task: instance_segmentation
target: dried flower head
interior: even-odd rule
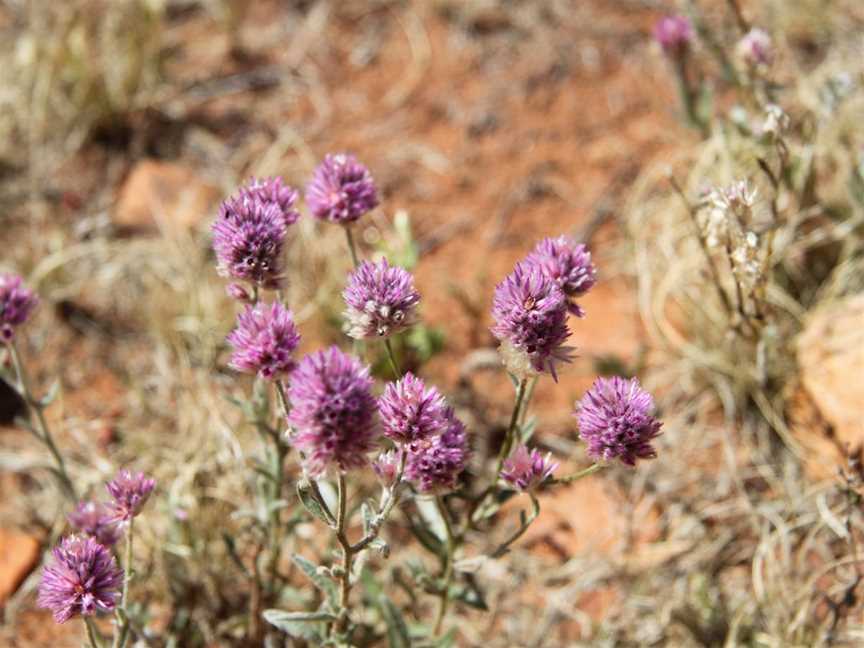
[[[45,567],[39,587],[37,602],[39,607],[50,609],[56,622],[63,623],[73,617],[94,615],[98,611],[109,612],[115,608],[119,598],[124,573],[118,566],[110,550],[91,537],[72,536],[63,539],[53,550],[53,562]]]
[[[113,500],[112,506],[114,520],[126,522],[138,515],[150,496],[156,485],[155,480],[140,472],[136,474],[126,469],[121,469],[112,481],[107,483],[106,487]]]
[[[289,226],[297,222],[300,217],[300,213],[295,206],[299,196],[298,191],[285,183],[281,177],[272,177],[263,179],[252,178],[238,193],[237,197],[253,202],[257,200],[264,204],[271,204],[278,207],[282,215],[285,225]]]
[[[278,205],[244,197],[227,199],[220,208],[220,215],[212,227],[214,248],[217,257],[219,273],[223,276],[248,281],[264,288],[275,289],[279,287],[283,278],[283,264],[282,255],[287,229],[282,211]]]
[[[348,309],[344,312],[346,333],[354,339],[385,337],[411,326],[417,319],[417,307],[421,297],[415,288],[412,275],[401,267],[389,265],[385,258],[377,262],[364,261],[349,275],[343,295]]]
[[[75,530],[95,539],[101,544],[109,547],[115,545],[121,534],[121,528],[116,524],[116,520],[111,509],[102,502],[92,501],[80,501],[75,510],[66,517]]]
[[[275,380],[291,372],[296,365],[292,355],[296,349],[300,340],[291,311],[286,309],[280,302],[276,301],[269,305],[262,302],[254,306],[247,306],[243,312],[238,315],[236,328],[227,336],[227,341],[235,349],[228,364],[235,370],[247,373],[257,373],[263,380]]]
[[[773,62],[774,54],[772,39],[767,32],[759,28],[753,28],[736,44],[736,54],[745,64],[751,67],[757,67],[768,66]]]
[[[23,285],[23,281],[20,276],[11,274],[0,275],[0,342],[8,343],[12,341],[16,328],[26,322],[37,305],[39,300],[36,294]]]
[[[518,491],[529,491],[540,485],[551,476],[559,465],[551,460],[551,455],[547,453],[545,457],[536,449],[529,451],[526,446],[520,445],[503,463],[500,478]]]
[[[392,486],[396,481],[402,456],[402,450],[389,450],[379,455],[372,464],[373,469],[380,480],[385,486]]]
[[[587,443],[589,456],[596,460],[612,460],[617,458],[627,465],[634,466],[637,459],[655,458],[656,453],[650,442],[659,435],[662,423],[653,417],[654,404],[652,396],[642,389],[637,379],[626,379],[621,377],[601,378],[597,379],[578,405],[575,414],[578,420],[580,438]]]
[[[666,55],[675,58],[682,58],[690,48],[693,38],[693,29],[689,19],[681,15],[674,15],[661,17],[654,26],[654,36]]]
[[[495,288],[492,312],[495,322],[491,332],[502,342],[501,350],[505,363],[511,372],[520,376],[549,371],[557,381],[555,362],[570,362],[570,349],[563,344],[571,334],[566,324],[568,311],[566,298],[560,287],[533,264],[518,263],[512,273]]]
[[[447,424],[442,433],[417,443],[415,449],[407,455],[405,475],[421,493],[441,493],[453,490],[457,486],[459,477],[467,465],[470,455],[467,433],[464,426],[451,411],[448,411]]]
[[[327,154],[323,161],[316,169],[306,191],[306,201],[314,217],[318,219],[344,225],[354,222],[378,205],[377,191],[371,173],[352,154]]]
[[[435,387],[427,387],[421,379],[408,372],[400,380],[388,384],[378,402],[379,411],[384,435],[395,442],[410,445],[430,437],[441,431],[448,422],[448,411],[444,398]]]
[[[304,467],[310,475],[317,476],[332,468],[344,471],[366,465],[368,460],[366,455],[375,448],[377,432],[376,417],[377,403],[371,391],[373,382],[368,367],[361,364],[359,360],[342,352],[338,347],[333,346],[328,349],[309,354],[302,359],[292,374],[288,397],[293,407],[287,420],[294,430],[290,440],[297,449],[305,454]]]
[[[546,238],[540,242],[526,259],[526,263],[537,265],[548,278],[556,282],[568,299],[568,311],[578,317],[584,317],[584,312],[574,300],[586,294],[596,283],[597,271],[591,259],[591,255],[584,244],[577,244],[573,238],[565,235],[555,238]]]
[[[764,119],[759,130],[761,135],[774,140],[782,136],[790,128],[790,121],[789,117],[781,107],[775,104],[769,104],[765,107],[764,114]]]

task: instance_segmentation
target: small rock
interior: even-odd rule
[[[803,442],[808,447],[825,448],[828,456],[821,456],[821,462],[835,468],[841,466],[846,449],[856,453],[864,444],[864,294],[858,294],[835,302],[819,310],[811,317],[797,341],[797,355],[801,384],[827,426],[798,426],[797,435],[818,435],[824,438]],[[832,443],[823,443],[827,434]]]
[[[149,160],[145,160],[136,164],[121,187],[113,216],[114,223],[121,228],[137,231],[174,231],[178,228],[192,228],[203,220],[208,220],[212,215],[213,208],[221,193],[217,188],[207,183],[191,169],[176,163]]]
[[[0,607],[4,604],[38,563],[40,550],[40,542],[35,538],[26,534],[9,531],[0,528]]]

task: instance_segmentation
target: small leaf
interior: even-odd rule
[[[60,384],[59,380],[54,380],[49,388],[47,393],[41,398],[38,404],[39,408],[45,408],[49,406],[56,398],[59,393],[60,388]]]
[[[331,528],[335,528],[335,522],[322,507],[315,497],[311,488],[306,480],[302,480],[297,482],[296,490],[298,497],[306,510],[315,517],[321,520]]]
[[[318,568],[315,564],[298,554],[292,554],[292,560],[327,597],[331,603],[335,603],[337,595],[337,589],[335,583],[323,574],[319,573]]]
[[[483,611],[488,611],[488,607],[482,593],[477,589],[472,587],[458,586],[452,586],[449,591],[449,595],[452,600],[457,600],[473,608]]]
[[[276,609],[268,609],[263,612],[263,618],[269,623],[292,637],[316,641],[321,641],[321,630],[320,623],[336,621],[336,617],[330,613],[321,611],[315,612],[288,612]]]
[[[379,607],[387,627],[388,643],[390,648],[410,648],[411,644],[410,637],[407,626],[399,609],[387,597],[382,595],[379,599]]]
[[[373,521],[376,517],[375,506],[368,501],[364,501],[361,506],[361,513],[363,524],[364,535],[368,535],[373,525]]]

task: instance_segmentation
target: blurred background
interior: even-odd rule
[[[845,580],[810,581],[810,569],[845,555],[843,534],[824,538],[818,502],[842,525],[845,497],[830,490],[844,453],[819,433],[806,451],[817,468],[808,474],[795,454],[779,454],[775,427],[728,399],[750,402],[737,391],[712,390],[705,374],[670,356],[643,314],[650,297],[635,259],[653,248],[643,238],[666,227],[639,210],[650,203],[661,214],[671,209],[667,176],[710,163],[701,134],[682,122],[673,73],[650,31],[664,13],[697,7],[720,43],[735,27],[727,3],[638,0],[10,0],[0,3],[0,269],[22,273],[44,300],[23,341],[35,383],[45,388],[59,376],[62,393],[49,412],[76,479],[96,491],[115,465],[131,462],[160,479],[160,501],[142,531],[141,552],[152,576],[140,587],[152,618],[152,646],[231,646],[231,619],[246,605],[220,541],[243,490],[244,449],[250,441],[223,395],[242,387],[226,366],[225,338],[236,313],[215,270],[208,232],[219,202],[249,177],[277,175],[301,189],[325,152],[350,151],[371,169],[383,203],[359,230],[361,245],[415,269],[423,301],[423,325],[399,348],[403,358],[468,411],[477,451],[498,445],[509,415],[511,388],[495,357],[489,312],[493,288],[542,237],[568,233],[591,247],[600,283],[582,302],[588,317],[571,323],[579,357],[556,384],[542,380],[532,405],[540,420],[538,439],[569,471],[587,463],[570,412],[597,373],[637,374],[666,396],[659,460],[638,471],[607,471],[543,498],[543,514],[506,558],[482,568],[486,612],[464,602],[458,609],[458,646],[697,645],[817,646],[829,625],[854,628],[831,636],[840,645],[861,645],[861,605],[841,601]],[[0,601],[4,607],[3,646],[78,646],[78,625],[55,626],[34,604],[35,568],[64,515],[47,482],[44,451],[11,425],[20,406],[5,388],[0,395]],[[740,4],[782,44],[783,84],[812,73],[815,102],[829,64],[846,73],[857,100],[843,124],[860,121],[862,7],[856,2],[769,0]],[[289,248],[289,298],[303,333],[303,352],[340,340],[340,289],[349,264],[341,233],[303,219]],[[783,567],[754,577],[754,555]],[[733,105],[720,82],[715,91],[718,111]],[[851,131],[839,126],[821,145],[836,143]],[[807,400],[807,415],[825,415]],[[845,236],[861,236],[854,222]]]

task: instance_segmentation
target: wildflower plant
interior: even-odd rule
[[[287,301],[286,240],[299,217],[298,193],[280,178],[251,181],[222,203],[212,229],[217,272],[227,279],[226,291],[237,308],[236,325],[226,334],[227,365],[244,396],[230,396],[261,440],[247,479],[255,506],[234,511],[236,533],[223,533],[225,550],[242,575],[247,611],[237,633],[247,645],[270,645],[283,634],[317,645],[372,645],[382,623],[398,645],[450,645],[456,629],[447,627],[447,615],[464,584],[456,566],[478,534],[495,538],[478,549],[491,559],[503,557],[541,512],[538,493],[592,474],[617,457],[629,465],[654,456],[652,441],[660,427],[650,414],[651,397],[639,389],[597,405],[603,411],[592,417],[586,404],[579,422],[593,465],[575,474],[559,477],[557,460],[525,445],[529,434],[524,422],[536,382],[547,375],[557,382],[559,369],[571,359],[569,318],[590,316],[576,302],[596,284],[597,272],[587,248],[567,235],[541,240],[498,286],[491,297],[492,333],[500,342],[501,362],[517,389],[508,430],[496,456],[479,457],[470,418],[416,370],[403,372],[390,340],[421,322],[420,296],[411,273],[384,258],[361,260],[349,228],[379,203],[371,173],[352,156],[336,155],[325,158],[306,191],[306,206],[320,227],[345,227],[352,260],[343,291],[345,328],[352,351],[335,344],[299,355],[303,331]],[[36,415],[35,433],[55,455],[58,477],[69,502],[68,521],[74,533],[60,541],[43,573],[38,601],[61,622],[81,616],[92,648],[103,648],[105,639],[94,616],[113,612],[112,647],[123,648],[142,638],[142,609],[132,603],[136,520],[153,500],[156,481],[142,473],[122,468],[106,485],[108,500],[80,500],[40,410],[45,404],[30,393],[14,341],[38,301],[18,277],[1,282],[3,339],[18,372],[20,390]],[[380,593],[378,611],[363,608],[369,598],[356,591],[377,587],[371,555],[392,560],[387,525],[395,515],[406,515],[411,533],[439,561],[436,571],[411,563],[415,596],[426,599],[410,627],[388,595]],[[311,558],[312,547],[297,543],[296,530],[303,522],[317,525],[332,550],[319,565]],[[392,375],[382,383],[367,364],[365,340],[383,339]],[[498,535],[504,501],[519,494],[531,501],[530,515],[521,512],[515,530]],[[293,565],[321,591],[319,596],[286,596],[294,580],[285,563]],[[381,495],[371,498],[368,483],[377,482]],[[175,515],[175,524],[184,524],[185,515]]]

